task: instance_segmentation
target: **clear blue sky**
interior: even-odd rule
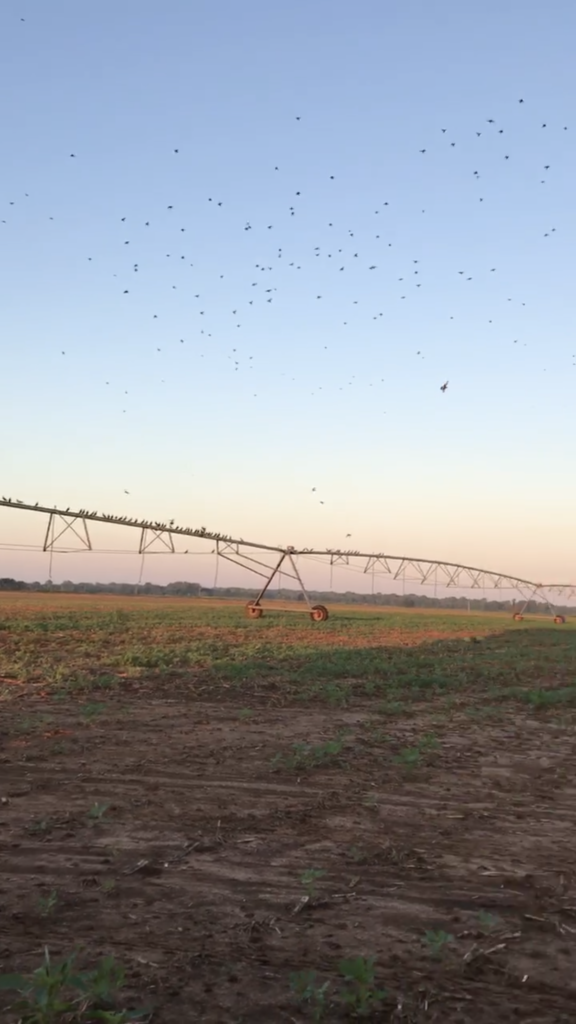
[[[1,182],[0,203],[1,493],[21,499],[182,522],[266,542],[335,547],[349,543],[363,549],[451,559],[538,578],[574,578],[576,348],[573,286],[576,8],[571,2],[470,4],[447,0],[245,2],[125,0],[83,4],[73,0],[5,0],[0,9]],[[36,517],[6,512],[1,519],[3,541],[38,540]],[[120,564],[104,557],[89,570],[98,579],[127,576]],[[9,557],[10,573],[45,577],[43,564]],[[162,560],[162,579],[200,574]]]

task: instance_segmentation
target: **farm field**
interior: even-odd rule
[[[78,970],[93,971],[105,956],[125,970],[124,982],[114,993],[110,963],[88,978],[88,994],[59,1017],[34,1016],[34,1024],[99,1020],[122,1024],[130,1010],[157,1024],[368,1020],[444,1024],[554,1024],[573,1021],[576,996],[576,627],[538,620],[513,623],[511,616],[334,607],[327,623],[315,624],[304,614],[272,613],[251,622],[240,605],[183,599],[0,594],[0,975],[29,974],[42,965],[46,946],[56,964],[76,950]],[[11,1007],[18,994],[0,990],[0,1020],[13,1024],[24,1012]],[[66,999],[77,999],[76,989],[62,989]]]

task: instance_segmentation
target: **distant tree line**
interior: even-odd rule
[[[178,581],[163,585],[151,583],[136,584],[128,583],[77,583],[67,580],[57,584],[50,581],[29,583],[9,578],[0,578],[0,591],[39,592],[89,594],[109,594],[127,596],[193,597],[231,599],[247,601],[257,597],[259,588],[223,587],[207,588],[196,582]],[[493,612],[511,612],[522,603],[519,598],[504,600],[460,597],[453,594],[443,597],[415,594],[378,593],[368,594],[350,591],[340,592],[308,590],[311,603],[334,604],[339,603],[350,604],[429,609],[438,608],[461,610]],[[305,601],[301,591],[286,589],[272,589],[266,593],[266,601]],[[546,613],[550,610],[545,603],[531,600],[525,609],[528,614]],[[562,614],[573,614],[574,608],[556,605],[556,610]]]

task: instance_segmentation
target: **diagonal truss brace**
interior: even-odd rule
[[[391,569],[387,559],[383,556],[369,556],[363,570],[364,575],[370,572],[385,574],[391,574]]]
[[[274,578],[279,572],[284,561],[288,560],[294,575],[284,572],[283,575],[288,575],[296,579],[300,586],[302,594],[310,612],[312,612],[312,605],[297,567],[292,553],[292,549],[287,549],[281,556],[277,564],[257,597],[253,603],[254,606],[258,606],[261,600],[271,584]]]
[[[287,549],[281,553],[277,563],[273,566],[247,555],[229,544],[217,544],[217,555],[264,578],[265,582],[257,596],[250,604],[253,607],[259,607],[262,600],[277,575],[281,575],[297,581],[309,611],[312,612],[312,605],[293,556],[293,549]],[[287,561],[291,571],[283,567]],[[261,569],[255,569],[253,565],[259,565]],[[251,566],[245,563],[253,563]]]
[[[268,587],[275,574],[279,573],[280,568],[284,561],[286,553],[282,551],[282,556],[276,567],[272,566],[268,563],[255,558],[240,550],[240,546],[227,543],[223,543],[217,542],[217,555],[226,560],[257,575],[269,580]],[[299,581],[299,577],[284,569],[281,574],[288,578]],[[260,566],[259,570],[253,566]]]
[[[531,600],[539,601],[547,605],[553,617],[556,618],[558,614],[556,607],[550,601],[545,590],[541,584],[535,584],[530,591],[527,587],[517,587],[523,599],[523,603],[516,613],[522,617]],[[527,589],[528,593],[526,594]]]
[[[86,550],[93,551],[86,519],[76,516],[68,516],[64,513],[50,513],[43,548],[44,552],[57,550],[69,552]],[[73,547],[56,547],[58,542],[69,530],[76,537],[78,544]]]
[[[350,556],[346,554],[334,553],[330,555],[330,560],[329,564],[332,566],[339,564],[343,564],[349,567],[350,561]]]
[[[139,546],[139,554],[150,552],[152,547],[155,543],[159,542],[161,550],[171,553],[175,553],[174,539],[171,533],[157,530],[153,528],[142,528]]]

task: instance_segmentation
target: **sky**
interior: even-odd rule
[[[536,579],[576,581],[574,438],[576,352],[573,274],[576,65],[573,59],[576,7],[568,0],[471,4],[448,0],[237,2],[233,0],[128,0],[79,5],[76,0],[5,0],[1,6],[0,137],[0,493],[27,502],[90,509],[214,530],[264,543],[356,549],[455,561]],[[138,562],[104,554],[53,563],[53,579],[131,579]],[[1,544],[40,544],[46,523],[34,514],[0,510]],[[145,574],[159,582],[185,578],[210,582],[214,565],[161,558]],[[0,550],[0,575],[46,578],[46,556]],[[310,568],[310,585],[322,584],[324,570]]]

